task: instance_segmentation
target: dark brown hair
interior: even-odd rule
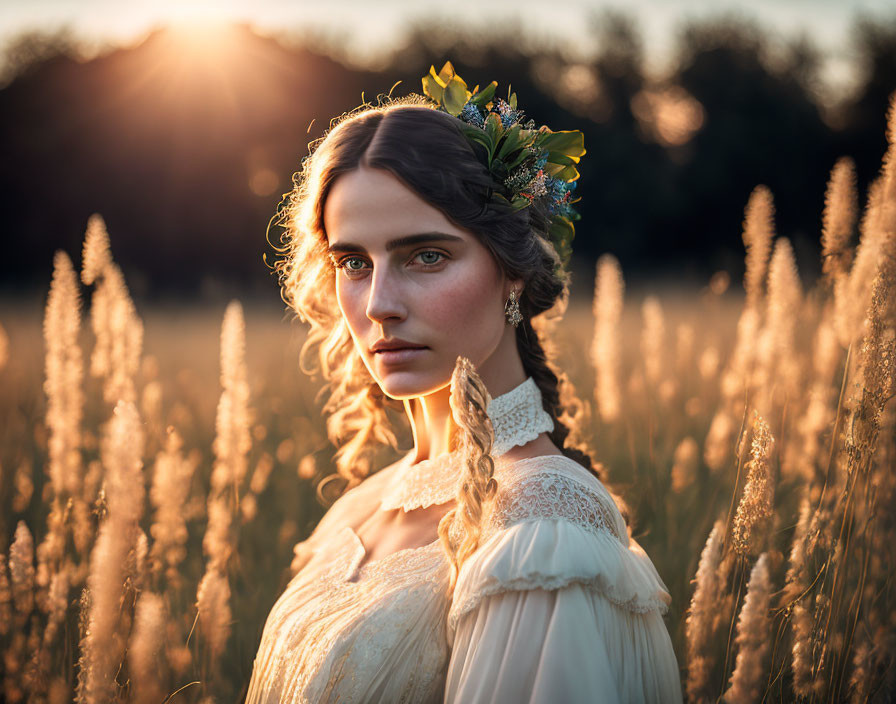
[[[558,274],[558,258],[548,236],[549,214],[536,204],[514,212],[491,198],[494,192],[506,194],[504,186],[494,180],[482,160],[481,145],[472,145],[462,133],[460,120],[419,101],[403,101],[377,106],[365,106],[340,120],[306,160],[286,208],[285,258],[277,263],[284,299],[312,327],[302,351],[302,367],[311,373],[319,369],[330,383],[328,434],[339,449],[336,456],[338,473],[352,486],[370,472],[369,445],[377,440],[396,444],[384,411],[387,400],[360,360],[335,303],[333,271],[326,253],[326,234],[323,221],[324,203],[336,178],[361,166],[386,170],[460,227],[475,233],[509,278],[524,281],[520,304],[523,320],[516,332],[517,346],[525,372],[532,377],[542,393],[544,406],[556,425],[549,437],[564,454],[600,476],[584,446],[573,444],[569,431],[583,410],[567,377],[553,366],[533,319],[548,311],[565,308],[568,294],[568,274]]]

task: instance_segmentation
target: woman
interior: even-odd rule
[[[280,270],[285,299],[311,327],[303,352],[330,381],[328,433],[337,446],[337,472],[349,485],[308,539],[295,547],[294,577],[269,614],[255,663],[246,702],[552,702],[681,701],[677,665],[662,617],[670,597],[648,557],[629,536],[622,515],[583,451],[566,446],[558,377],[547,361],[533,319],[566,300],[568,277],[563,268],[574,220],[570,195],[582,149],[580,133],[554,133],[523,122],[513,95],[506,101],[494,99],[494,85],[472,93],[449,65],[424,79],[425,99],[396,101],[355,111],[333,128],[305,164],[288,209],[288,252]],[[414,449],[393,465],[373,473],[371,455],[378,445],[396,443],[385,410],[404,409],[413,435]]]

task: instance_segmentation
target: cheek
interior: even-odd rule
[[[366,293],[367,289],[351,282],[347,282],[337,275],[336,280],[336,295],[338,306],[350,329],[353,334],[360,331],[360,327],[369,321],[366,315],[367,298]]]
[[[455,276],[447,277],[438,287],[434,287],[419,299],[416,307],[418,314],[432,321],[432,326],[448,337],[452,337],[462,344],[472,342],[471,337],[484,342],[483,334],[487,333],[489,328],[494,328],[498,335],[501,331],[500,307],[501,285],[494,270],[481,266],[460,269]]]

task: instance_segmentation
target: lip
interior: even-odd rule
[[[374,343],[370,348],[371,353],[379,353],[389,351],[415,349],[426,349],[425,345],[420,345],[416,343],[398,338],[393,338],[389,340],[381,339]]]
[[[421,346],[414,348],[402,348],[387,350],[382,350],[375,353],[375,357],[382,363],[388,365],[402,364],[414,361],[426,353],[429,349]]]

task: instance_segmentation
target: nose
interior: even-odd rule
[[[407,314],[407,302],[402,290],[401,283],[388,266],[375,267],[372,273],[366,312],[367,316],[371,321],[378,322],[389,320],[403,320]]]

